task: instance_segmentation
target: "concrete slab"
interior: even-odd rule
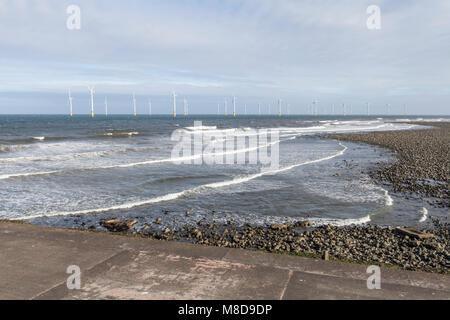
[[[91,232],[50,228],[6,222],[0,222],[0,299],[450,299],[450,276],[382,268],[382,290],[368,290],[366,284],[366,266],[292,256],[225,248],[210,247]],[[66,284],[67,277],[66,270],[69,265],[78,265],[82,272],[80,290],[68,290]]]

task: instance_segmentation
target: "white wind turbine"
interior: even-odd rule
[[[71,91],[69,88],[69,99],[70,113],[70,117],[72,117],[73,113],[73,99],[71,95]]]
[[[281,117],[282,113],[282,101],[280,98],[278,101],[278,116]]]
[[[94,87],[88,87],[88,89],[90,94],[90,98],[91,114],[91,118],[94,118],[94,94],[95,92]]]
[[[107,98],[105,95],[105,116],[108,117],[108,105]]]
[[[176,109],[177,108],[176,103],[176,98],[177,96],[175,92],[172,92],[173,102],[173,117],[175,118],[177,114]]]
[[[133,100],[133,114],[135,118],[137,114],[136,104],[136,100],[135,93],[133,93],[132,102]]]
[[[184,116],[187,116],[188,114],[188,104],[186,99],[185,97],[183,101],[184,105]]]

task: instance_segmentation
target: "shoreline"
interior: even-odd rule
[[[242,226],[233,225],[231,221],[226,224],[211,223],[207,225],[201,221],[196,225],[190,225],[173,230],[166,228],[162,232],[158,227],[161,221],[155,221],[153,225],[148,225],[139,231],[132,231],[132,234],[154,239],[184,241],[211,246],[238,248],[278,253],[283,253],[357,263],[371,263],[386,266],[397,267],[408,270],[417,270],[430,272],[449,273],[450,267],[446,259],[450,256],[450,238],[449,234],[450,224],[431,217],[433,228],[421,230],[433,236],[428,239],[416,239],[402,233],[396,228],[371,225],[337,227],[328,225],[311,229],[308,222],[301,222],[296,225],[286,224],[271,225],[256,227],[249,224]],[[368,133],[329,135],[328,138],[380,146],[396,152],[396,160],[371,172],[370,176],[379,182],[386,182],[386,178],[392,183],[394,192],[416,192],[421,196],[439,196],[433,205],[450,206],[448,184],[449,180],[448,150],[439,147],[441,143],[445,145],[450,140],[450,123],[419,122],[413,124],[432,126],[432,129],[416,129],[404,131],[391,131]],[[422,179],[438,178],[444,180],[447,184],[418,188],[414,177]],[[439,172],[440,165],[444,165],[444,172]],[[405,167],[413,167],[409,170],[404,171]],[[424,166],[432,169],[424,171]],[[403,185],[408,182],[407,188]]]
[[[450,266],[447,261],[450,256],[450,238],[449,234],[450,224],[430,217],[434,228],[422,229],[432,237],[424,239],[419,239],[400,232],[397,228],[374,225],[325,226],[313,227],[306,221],[292,225],[288,223],[259,226],[246,225],[241,227],[230,221],[226,223],[210,223],[202,220],[196,223],[172,229],[162,227],[161,217],[139,229],[135,228],[136,220],[120,220],[100,221],[101,229],[92,226],[80,229],[101,232],[107,230],[112,233],[160,240],[184,242],[210,246],[255,250],[331,260],[395,267],[404,269],[449,274]],[[388,131],[382,132],[328,135],[327,138],[377,145],[396,152],[396,160],[375,170],[369,174],[375,181],[383,183],[387,181],[393,184],[394,192],[404,193],[418,191],[420,196],[436,195],[441,196],[432,204],[449,206],[449,193],[448,186],[449,176],[448,159],[442,160],[449,151],[439,147],[440,143],[446,143],[450,136],[450,123],[431,123],[421,122],[416,124],[439,127],[436,129],[416,129],[405,131]],[[424,179],[437,178],[444,180],[446,184],[419,188],[413,177]],[[444,166],[444,172],[438,172],[440,165]],[[417,158],[418,150],[422,152],[422,157]],[[401,171],[410,165],[412,170]],[[424,164],[430,169],[424,171]],[[407,177],[402,176],[403,171]]]
[[[344,134],[335,134],[325,136],[329,138],[344,141],[373,145],[385,148],[395,153],[396,159],[393,163],[385,163],[379,168],[368,173],[374,180],[380,183],[384,183],[391,187],[395,193],[401,193],[405,195],[415,195],[426,201],[432,206],[437,206],[443,208],[450,208],[450,122],[406,122],[404,123],[433,127],[432,129],[420,128],[410,130]]]

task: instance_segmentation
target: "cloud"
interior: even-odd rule
[[[152,90],[156,94],[162,94],[174,89],[190,94],[220,95],[285,96],[300,100],[323,95],[334,95],[340,99],[386,99],[396,95],[414,102],[415,96],[423,94],[449,97],[450,63],[447,58],[450,47],[450,6],[448,1],[376,1],[381,8],[382,30],[372,31],[366,28],[366,8],[374,1],[288,0],[189,0],[167,1],[157,0],[105,1],[0,0],[0,91],[66,91],[68,86],[83,90],[86,83],[94,83],[106,92],[125,93],[131,90],[142,93]],[[81,30],[72,32],[66,28],[66,8],[70,3],[81,6],[82,21]],[[448,101],[440,97],[436,112],[447,111]]]

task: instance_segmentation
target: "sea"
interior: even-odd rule
[[[182,226],[203,220],[211,222],[262,225],[306,220],[317,226],[327,224],[342,226],[354,224],[364,224],[420,226],[431,222],[429,217],[448,217],[448,210],[430,206],[427,200],[411,195],[396,194],[386,185],[377,183],[369,177],[368,172],[395,160],[395,153],[379,147],[330,139],[325,135],[335,133],[348,133],[416,129],[418,125],[401,123],[406,120],[450,121],[444,118],[409,117],[325,116],[219,116],[193,115],[176,117],[161,115],[116,115],[91,117],[82,115],[0,115],[0,219],[23,220],[34,224],[70,228],[94,226],[100,228],[99,223],[102,219],[119,218],[136,219],[138,229],[161,218],[161,228]],[[208,137],[209,145],[203,139],[199,147],[180,149],[182,138]],[[261,154],[270,158],[271,163],[259,161]],[[215,153],[216,161],[206,161],[211,153]]]

